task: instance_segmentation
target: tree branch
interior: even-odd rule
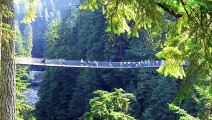
[[[176,13],[173,9],[170,9],[167,5],[160,3],[155,3],[164,10],[172,15],[177,18],[179,18],[183,16],[184,15],[180,14]]]

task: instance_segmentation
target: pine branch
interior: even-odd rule
[[[182,14],[177,13],[177,12],[166,5],[161,3],[155,3],[164,10],[172,15],[177,18],[181,18],[182,16]]]

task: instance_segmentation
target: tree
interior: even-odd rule
[[[174,95],[175,97],[177,90],[176,86],[176,81],[175,79],[171,79],[165,78],[163,79],[158,79],[157,81],[157,85],[153,90],[152,95],[151,93],[150,103],[145,109],[143,114],[143,118],[146,119],[150,119],[150,118],[155,120],[159,119],[164,120],[171,119],[173,120],[178,118],[178,116],[173,113],[169,108],[167,103],[169,103],[173,101]]]
[[[15,51],[14,32],[14,14],[13,16],[14,10],[13,8],[14,2],[13,0],[2,0],[0,3],[1,10],[0,11],[0,16],[1,32],[0,36],[1,48],[1,58],[0,85],[1,85],[0,90],[0,119],[5,120],[15,120],[16,102],[16,92],[15,69],[16,71],[14,58],[15,56]],[[30,13],[26,16],[25,21],[28,22],[32,21],[35,16],[32,12],[28,12]],[[30,1],[31,4],[35,1]],[[32,9],[32,6],[28,7]]]
[[[16,100],[15,83],[16,85],[15,76],[15,63],[14,58],[15,52],[14,33],[13,35],[14,27],[14,18],[13,14],[14,12],[13,5],[14,1],[12,0],[2,0],[0,6],[1,4],[1,15],[2,21],[0,21],[0,24],[3,25],[1,29],[2,31],[2,36],[0,36],[1,40],[1,60],[0,86],[0,119],[3,120],[15,120]]]
[[[29,118],[33,117],[32,114],[30,114],[34,109],[30,106],[24,103],[24,100],[28,99],[23,94],[23,92],[29,91],[28,90],[27,86],[29,85],[29,84],[27,80],[29,76],[27,73],[27,69],[28,69],[27,67],[17,66],[16,73],[16,97],[17,95],[16,100],[16,119],[21,120],[28,119],[32,120]]]
[[[97,5],[101,5],[102,11],[106,18],[107,19],[108,27],[106,30],[108,32],[114,33],[118,35],[125,33],[129,36],[139,36],[139,31],[142,29],[146,30],[151,38],[157,37],[160,39],[163,47],[162,51],[157,54],[157,58],[165,59],[165,63],[158,69],[158,72],[162,73],[166,76],[168,75],[173,76],[177,78],[183,79],[183,83],[181,88],[175,101],[181,103],[188,93],[195,97],[194,92],[192,89],[193,84],[190,84],[193,77],[194,77],[199,86],[204,85],[204,83],[208,81],[212,81],[211,77],[212,67],[211,59],[212,59],[211,52],[212,54],[211,37],[211,15],[212,3],[211,1],[185,0],[165,0],[159,1],[153,0],[148,0],[144,1],[140,0],[130,0],[132,1],[124,0],[125,1],[115,0],[106,1],[100,0],[89,0],[83,5],[79,7],[82,9],[90,9],[93,11],[101,8]],[[183,65],[185,61],[190,62],[186,69],[183,69]],[[172,19],[167,19],[167,16],[171,16]],[[209,105],[207,109],[212,109]]]
[[[70,112],[69,114],[71,119],[77,119],[81,117],[85,112],[89,110],[89,106],[87,102],[92,96],[92,92],[98,89],[98,85],[97,70],[91,69],[85,69],[84,71],[79,74],[77,79],[76,82],[76,87],[74,88],[74,92],[72,94],[72,98],[70,102],[69,110]],[[74,104],[77,103],[79,104]]]
[[[24,103],[24,100],[28,99],[23,95],[23,91],[24,92],[28,91],[27,86],[30,84],[26,81],[29,79],[29,76],[27,72],[28,68],[29,67],[21,66],[17,65],[16,68],[16,119],[20,120],[25,119],[31,119],[29,118],[33,116],[32,115],[28,113],[32,112],[33,108],[30,106]],[[23,48],[22,33],[21,35],[19,28],[17,20],[15,23],[16,36],[15,37],[15,44],[16,52],[15,50],[16,56],[21,56],[25,54],[26,52]]]
[[[40,88],[39,93],[41,99],[36,106],[37,110],[37,119],[60,119],[64,120],[73,119],[78,119],[85,112],[89,110],[88,100],[92,97],[92,92],[98,89],[111,90],[115,87],[123,87],[131,80],[130,75],[126,74],[130,70],[126,71],[116,70],[111,70],[77,69],[75,68],[66,70],[63,68],[55,68],[55,70],[49,69],[46,72],[46,76],[45,76]],[[119,48],[117,44],[116,47],[112,48],[111,43],[105,43],[104,41],[109,37],[107,33],[104,32],[105,26],[105,20],[103,16],[100,12],[101,11],[93,13],[91,12],[86,13],[82,16],[78,16],[74,10],[69,9],[66,16],[61,21],[55,20],[50,24],[48,31],[46,34],[48,51],[46,53],[47,58],[58,58],[73,59],[96,60],[105,60],[106,57],[108,61],[109,56],[113,56],[114,60],[118,60],[120,57],[116,58],[115,55],[120,56]],[[108,53],[104,52],[105,46],[106,48]],[[71,74],[69,76],[65,74]],[[69,107],[67,112],[67,106]],[[79,104],[74,104],[77,102]],[[104,73],[105,75],[101,75]]]
[[[23,47],[25,51],[25,56],[31,56],[32,48],[33,47],[32,40],[33,39],[32,26],[29,24],[28,23],[25,27],[23,37]]]
[[[69,110],[69,106],[70,102],[72,99],[72,93],[73,93],[77,76],[79,73],[79,69],[73,68],[66,68],[68,69],[60,68],[50,68],[46,70],[39,92],[40,101],[36,104],[36,116],[38,120],[49,119],[57,119],[66,120],[70,119],[69,114],[70,114]],[[68,13],[62,21],[56,19],[51,22],[48,31],[46,32],[47,42],[47,46],[48,50],[46,52],[46,56],[47,58],[51,58],[78,59],[77,56],[76,51],[71,50],[77,47],[73,44],[76,42],[76,36],[74,32],[75,24],[75,19],[76,19],[72,12],[72,10],[68,10]]]
[[[91,108],[90,112],[86,112],[81,118],[81,119],[86,120],[100,119],[115,120],[135,120],[135,118],[131,116],[126,114],[127,110],[128,110],[130,98],[131,98],[132,100],[133,96],[132,94],[126,94],[124,90],[122,89],[115,89],[115,92],[109,92],[101,90],[98,90],[94,92],[97,96],[90,100],[90,104]]]
[[[135,70],[113,69],[115,70],[107,69],[100,69],[96,70],[90,69],[72,69],[66,70],[62,68],[60,69],[54,68],[56,69],[47,69],[46,75],[39,92],[41,100],[37,103],[37,113],[38,119],[76,119],[84,113],[88,111],[88,104],[87,100],[92,97],[91,91],[92,92],[97,89],[101,89],[109,91],[113,90],[114,87],[121,88],[131,91],[132,90],[138,98],[137,103],[133,103],[132,109],[130,108],[129,112],[134,114],[138,119],[143,119],[144,113],[154,113],[156,112],[152,109],[164,104],[161,111],[157,113],[164,116],[166,115],[173,119],[173,114],[170,115],[170,112],[166,103],[170,101],[170,96],[172,99],[176,92],[175,85],[167,79],[155,73],[155,69]],[[104,42],[110,39],[110,34],[103,32],[107,26],[105,23],[105,19],[103,15],[101,15],[101,11],[89,12],[84,13],[83,16],[78,16],[70,9],[67,14],[60,23],[57,19],[51,22],[47,33],[47,44],[49,49],[46,53],[46,57],[51,58],[80,59],[89,60],[104,60],[109,61],[110,59],[117,61],[133,60],[137,61],[149,59],[150,60],[156,60],[155,54],[159,49],[153,51],[148,47],[150,46],[149,41],[151,42],[151,38],[154,38],[152,44],[156,44],[159,46],[163,46],[157,38],[158,36],[154,37],[149,36],[149,31],[138,32],[142,40],[148,38],[148,40],[141,41],[138,39],[130,38],[130,41],[126,41],[126,35],[119,35],[121,36],[114,35],[114,41]],[[146,118],[160,118],[152,114],[145,114]],[[163,94],[160,90],[165,91]],[[130,89],[127,89],[129,85]],[[162,36],[158,38],[162,38]]]
[[[25,51],[23,47],[22,35],[20,31],[18,21],[16,21],[15,24],[16,35],[15,40],[15,47],[16,55],[24,55]]]

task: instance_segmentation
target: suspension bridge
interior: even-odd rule
[[[149,60],[134,62],[136,61],[128,62],[123,62],[103,61],[90,61],[78,60],[74,60],[56,59],[46,59],[42,58],[24,57],[17,57],[15,58],[16,64],[25,65],[39,66],[43,66],[64,67],[74,67],[91,68],[132,68],[157,68],[161,66],[164,62],[163,60],[159,61],[149,61]]]

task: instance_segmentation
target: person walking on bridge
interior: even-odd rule
[[[123,67],[123,65],[121,61],[120,62],[120,67]]]
[[[88,60],[86,60],[87,64],[86,66],[89,66],[90,65],[90,61]]]
[[[110,59],[109,64],[109,66],[112,67],[112,64]]]
[[[133,59],[132,66],[133,67],[137,66],[135,65],[135,61]]]
[[[98,62],[94,60],[95,65],[98,66]]]
[[[62,64],[63,65],[65,60],[61,58],[59,58],[59,64]]]
[[[45,56],[44,59],[42,61],[45,65],[47,58]]]
[[[81,62],[80,60],[81,63],[81,65],[82,67],[84,62],[82,58],[81,57]]]

